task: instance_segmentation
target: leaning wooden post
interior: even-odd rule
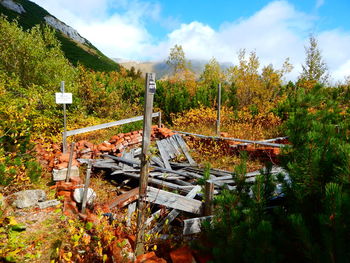
[[[209,216],[213,214],[213,206],[214,188],[214,184],[211,182],[206,181],[205,186],[205,195],[204,212],[204,216]]]
[[[218,84],[218,88],[217,101],[217,115],[216,128],[216,132],[217,136],[220,136],[220,129],[221,115],[221,111],[220,113],[221,109],[221,84],[222,83]]]
[[[161,128],[162,122],[162,114],[160,110],[159,113],[158,124],[158,128]]]
[[[137,221],[137,233],[135,254],[136,256],[140,255],[144,253],[144,245],[145,223],[146,217],[145,213],[146,203],[145,199],[146,199],[148,179],[149,169],[149,160],[150,158],[149,149],[151,133],[152,118],[153,104],[153,100],[156,87],[155,78],[155,73],[146,73],[145,96],[144,114],[143,133],[142,147],[141,160],[141,169],[140,173],[139,194],[138,206]]]
[[[92,161],[90,159],[88,162],[87,172],[84,184],[83,198],[82,203],[82,214],[85,214],[86,212],[86,207],[88,192],[90,181],[91,169],[92,165]]]
[[[71,168],[73,159],[74,150],[75,146],[75,142],[72,142],[71,145],[69,158],[68,169],[67,168],[66,182],[69,182],[71,172]]]

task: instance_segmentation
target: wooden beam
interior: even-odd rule
[[[121,125],[139,121],[143,120],[143,116],[139,116],[131,118],[120,120],[112,122],[102,124],[73,130],[65,132],[67,137],[69,136],[85,133],[102,129]],[[159,112],[157,112],[152,114],[152,118],[157,117],[159,117]]]
[[[159,141],[156,141],[157,146],[163,162],[165,166],[165,168],[170,169],[168,170],[172,170],[172,169],[170,165],[168,159],[169,161],[169,156],[165,148],[164,149],[164,145]]]
[[[171,193],[166,191],[151,187],[147,187],[147,201],[168,207],[195,214],[201,214],[202,208],[202,202],[197,200],[192,199],[178,194]]]
[[[118,196],[109,202],[108,203],[109,208],[113,208],[115,207],[122,208],[129,204],[138,199],[139,195],[139,188],[137,187],[123,194]]]
[[[149,232],[154,233],[160,232],[164,227],[166,222],[168,224],[169,224],[180,214],[180,210],[174,209],[164,218]],[[201,189],[202,188],[198,185],[192,189],[186,196],[188,198],[194,198],[196,195]]]
[[[213,214],[213,206],[214,188],[214,184],[210,182],[206,181],[205,186],[204,210],[204,216],[209,216]]]
[[[86,209],[87,199],[88,192],[90,181],[91,169],[92,165],[92,161],[90,160],[89,159],[87,170],[86,179],[85,177],[84,187],[82,203],[82,211],[81,209],[82,214],[84,214],[86,213]]]
[[[184,153],[187,159],[191,165],[196,165],[196,163],[192,158],[188,150],[188,148],[182,137],[178,135],[174,135],[174,136],[180,147]]]

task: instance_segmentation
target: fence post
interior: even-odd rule
[[[69,158],[68,169],[67,168],[66,182],[69,182],[71,171],[72,161],[74,152],[75,142],[72,142],[71,145]]]
[[[211,182],[206,181],[205,186],[205,195],[204,212],[204,216],[209,216],[213,214],[213,204],[214,188],[214,184]]]
[[[218,86],[217,103],[217,115],[216,128],[216,132],[217,136],[220,136],[220,130],[221,114],[221,83],[219,83]]]
[[[136,245],[135,254],[136,256],[140,255],[144,253],[144,246],[145,224],[146,215],[145,215],[147,187],[148,182],[149,164],[149,149],[151,133],[152,117],[153,107],[153,103],[154,95],[156,87],[155,80],[155,73],[146,73],[145,96],[144,115],[143,134],[141,160],[140,180],[139,187],[138,214],[137,212],[137,230]]]
[[[90,178],[91,172],[92,163],[91,158],[88,162],[87,172],[84,184],[84,188],[82,204],[82,214],[85,214],[86,212],[86,207],[88,191],[90,182]]]

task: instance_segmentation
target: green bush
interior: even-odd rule
[[[289,109],[284,127],[284,133],[289,136],[291,146],[285,149],[280,162],[290,176],[281,175],[274,177],[267,171],[258,176],[253,184],[246,182],[244,162],[237,168],[233,176],[237,186],[233,191],[225,190],[215,199],[217,212],[212,224],[205,223],[206,235],[212,246],[211,251],[215,262],[350,262],[350,252],[348,248],[350,244],[350,152],[349,133],[350,115],[341,108],[336,100],[331,99],[328,93],[321,87],[316,87],[307,93],[303,90],[299,90],[285,102],[285,109]],[[282,183],[282,191],[283,195],[276,198],[278,183]]]

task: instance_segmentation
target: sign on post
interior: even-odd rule
[[[56,104],[72,104],[72,93],[55,93],[56,100]]]
[[[61,93],[55,93],[56,101],[57,104],[63,104],[64,125],[63,140],[62,145],[63,143],[63,153],[66,153],[67,149],[67,127],[66,108],[66,104],[72,104],[72,93],[65,93],[65,82],[63,81],[61,81],[61,83],[60,87]]]

